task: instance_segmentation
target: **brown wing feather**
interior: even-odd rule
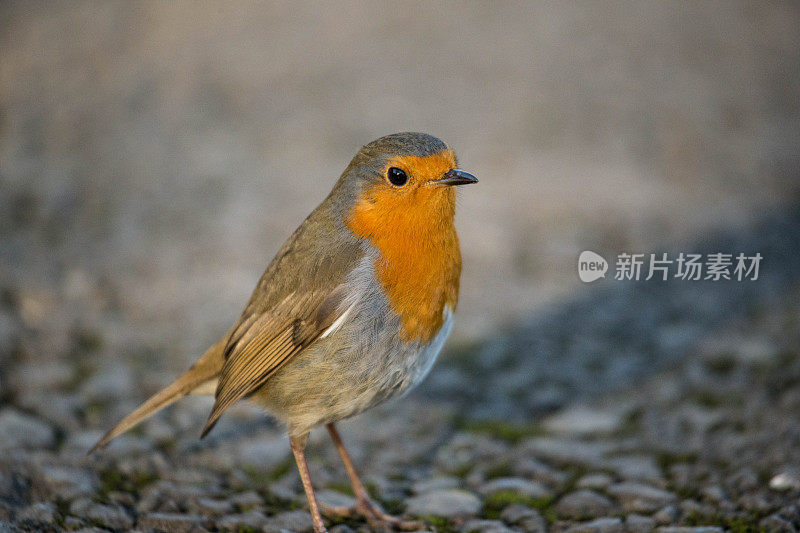
[[[165,389],[155,395],[108,432],[94,448],[102,447],[110,440],[183,396],[218,380],[216,405],[202,434],[207,433],[225,409],[260,386],[287,361],[317,339],[339,316],[339,308],[343,298],[342,283],[364,254],[361,241],[345,229],[341,218],[342,202],[349,202],[346,196],[332,194],[309,215],[286,242],[262,275],[241,317],[228,334],[208,350],[192,368]]]
[[[344,287],[340,286],[330,294],[310,293],[298,296],[292,293],[273,309],[267,312],[242,317],[230,336],[226,350],[226,359],[221,371],[216,393],[216,401],[201,436],[205,436],[213,427],[226,409],[261,386],[290,359],[318,339],[335,321],[344,312],[339,307],[345,296]]]

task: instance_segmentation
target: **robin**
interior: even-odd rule
[[[92,451],[103,448],[111,440],[188,393],[214,393],[215,403],[200,438],[210,431],[226,409],[247,396],[287,427],[291,449],[294,455],[317,533],[326,531],[311,482],[304,452],[310,430],[325,425],[345,465],[357,501],[353,508],[325,508],[326,514],[349,516],[360,513],[372,526],[416,529],[423,524],[392,517],[371,502],[334,424],[410,390],[428,374],[452,327],[458,296],[461,265],[460,245],[454,223],[456,186],[478,182],[473,175],[458,169],[455,154],[441,139],[422,133],[394,133],[361,147],[324,201],[305,219],[267,267],[239,319],[221,340],[214,344],[189,370],[126,417],[97,442]]]

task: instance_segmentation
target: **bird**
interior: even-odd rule
[[[325,425],[342,460],[356,499],[354,507],[331,507],[323,509],[328,516],[362,516],[373,526],[394,529],[418,529],[425,524],[392,516],[371,501],[336,428],[336,423],[403,394],[421,382],[429,372],[451,331],[458,299],[462,259],[454,221],[457,187],[478,182],[476,176],[458,168],[455,153],[445,142],[427,133],[405,132],[384,136],[361,147],[326,197],[297,228],[268,265],[235,325],[183,374],[120,421],[97,442],[89,453],[102,449],[116,437],[189,393],[214,394],[215,402],[200,437],[206,436],[227,409],[242,398],[249,398],[286,428],[316,533],[326,531],[307,466],[305,448],[311,429]]]

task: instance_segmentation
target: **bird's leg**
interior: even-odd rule
[[[340,455],[350,480],[356,500],[355,508],[343,507],[334,507],[326,506],[324,510],[328,514],[347,517],[359,514],[365,517],[371,526],[394,527],[405,530],[417,530],[425,528],[425,524],[417,521],[403,520],[388,514],[371,502],[369,495],[355,470],[352,460],[343,443],[337,429],[333,423],[325,425]]]
[[[304,451],[308,438],[308,433],[300,437],[290,437],[290,445],[296,461],[308,503],[313,522],[314,533],[328,533],[323,523],[322,518],[311,481],[305,456]]]

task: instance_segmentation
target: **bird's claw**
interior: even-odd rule
[[[332,506],[322,505],[322,511],[324,515],[333,517],[344,518],[348,518],[360,516],[366,519],[367,523],[371,526],[377,529],[390,530],[415,531],[427,528],[423,522],[411,520],[405,520],[388,514],[374,504],[369,500],[358,500],[354,506]]]

